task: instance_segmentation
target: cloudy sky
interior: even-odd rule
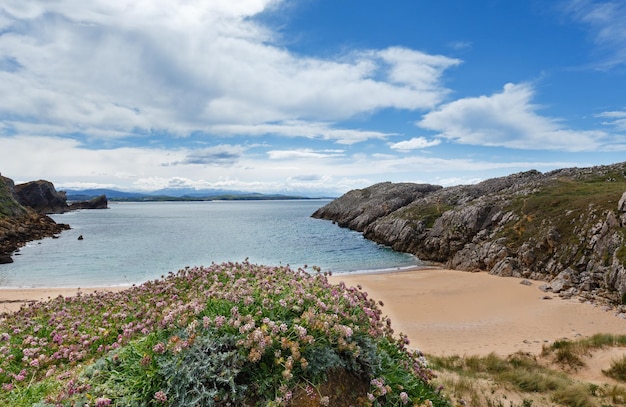
[[[105,187],[126,190],[152,190],[169,187],[219,188],[263,192],[306,192],[310,194],[337,194],[385,180],[455,185],[532,169],[546,171],[557,168],[626,162],[626,3],[622,0],[436,0],[396,0],[392,2],[343,0],[3,0],[0,6],[0,172],[18,182],[44,178],[54,182],[57,188]]]

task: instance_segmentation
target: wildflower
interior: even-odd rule
[[[375,399],[374,395],[370,393],[367,393],[367,396],[368,400],[373,402]]]
[[[164,403],[168,400],[167,396],[164,391],[159,391],[154,394],[154,398],[157,402]]]
[[[330,402],[329,396],[323,396],[320,400],[320,405],[325,406],[329,406]]]
[[[15,380],[19,382],[24,380],[27,374],[27,371],[24,369],[22,369],[18,375],[12,374],[12,375]]]
[[[153,350],[153,352],[157,354],[161,354],[165,353],[166,349],[165,345],[162,343],[160,342],[155,345],[154,346],[152,350]]]
[[[111,406],[112,400],[108,398],[106,398],[100,397],[95,400],[96,402],[96,407],[104,407]]]
[[[401,392],[399,396],[402,403],[404,405],[408,404],[409,400],[409,398],[406,392]]]

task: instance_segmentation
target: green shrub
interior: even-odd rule
[[[165,382],[165,388],[164,392],[171,403],[176,406],[208,406],[223,405],[228,402],[236,403],[241,401],[246,390],[246,385],[239,382],[237,377],[241,374],[245,359],[239,352],[236,346],[236,340],[234,336],[214,336],[209,331],[196,338],[190,347],[179,353],[167,353],[158,361],[159,371]]]

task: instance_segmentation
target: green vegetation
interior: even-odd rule
[[[462,400],[472,406],[482,406],[523,407],[535,405],[577,407],[598,407],[626,405],[626,387],[618,385],[586,383],[572,378],[571,373],[585,368],[585,358],[590,356],[595,351],[609,347],[626,347],[626,335],[599,334],[575,341],[561,340],[545,347],[539,358],[525,353],[518,353],[505,358],[496,355],[459,357],[455,356],[438,357],[430,356],[431,366],[441,376],[436,380],[445,386],[447,395],[456,400]],[[603,372],[606,376],[626,383],[626,357],[613,361],[610,368]],[[514,402],[506,399],[512,394],[518,395],[520,402]],[[554,363],[562,368],[554,368]]]
[[[56,406],[247,406],[415,406],[428,405],[447,407],[452,406],[431,383],[434,374],[427,366],[423,354],[407,347],[409,341],[403,336],[394,336],[389,319],[383,316],[377,303],[360,290],[341,284],[335,287],[317,270],[310,274],[301,269],[294,271],[287,267],[265,267],[244,263],[215,264],[206,268],[187,268],[167,277],[116,293],[106,292],[57,299],[23,308],[17,313],[0,315],[0,405],[49,407]]]
[[[605,218],[606,211],[616,211],[617,203],[626,189],[626,177],[620,172],[614,172],[592,177],[573,180],[565,177],[560,178],[530,194],[516,197],[505,210],[518,214],[521,218],[511,222],[502,233],[512,247],[517,247],[533,237],[546,235],[547,227],[554,227],[560,235],[560,241],[564,244],[574,244],[579,242],[581,230],[578,229],[583,221],[597,221]]]
[[[602,372],[607,376],[622,382],[626,382],[626,356],[621,358],[613,361],[610,368]]]
[[[607,347],[626,347],[626,335],[596,334],[589,338],[573,341],[565,339],[556,341],[549,347],[543,347],[542,356],[553,356],[555,362],[570,369],[576,369],[584,367],[583,358],[593,350],[600,349]]]
[[[0,177],[0,219],[8,217],[13,217],[19,215],[26,213],[25,212],[24,208],[14,199],[9,190],[9,188],[2,177]]]
[[[432,228],[435,222],[442,214],[448,210],[453,209],[453,206],[445,203],[429,203],[422,201],[415,201],[414,203],[403,208],[395,212],[392,216],[423,223],[426,228]]]

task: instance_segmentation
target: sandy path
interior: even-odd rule
[[[563,300],[556,296],[551,300],[542,299],[546,294],[537,288],[541,283],[535,282],[530,286],[520,284],[521,279],[496,277],[485,273],[472,273],[440,269],[428,269],[384,274],[372,274],[336,275],[331,277],[333,283],[341,281],[353,286],[360,284],[370,297],[384,302],[383,311],[390,316],[395,330],[406,333],[414,346],[429,354],[440,355],[484,355],[493,351],[504,356],[520,350],[539,354],[544,343],[550,343],[558,339],[584,337],[599,333],[626,334],[626,321],[594,305],[581,303],[577,300]]]

